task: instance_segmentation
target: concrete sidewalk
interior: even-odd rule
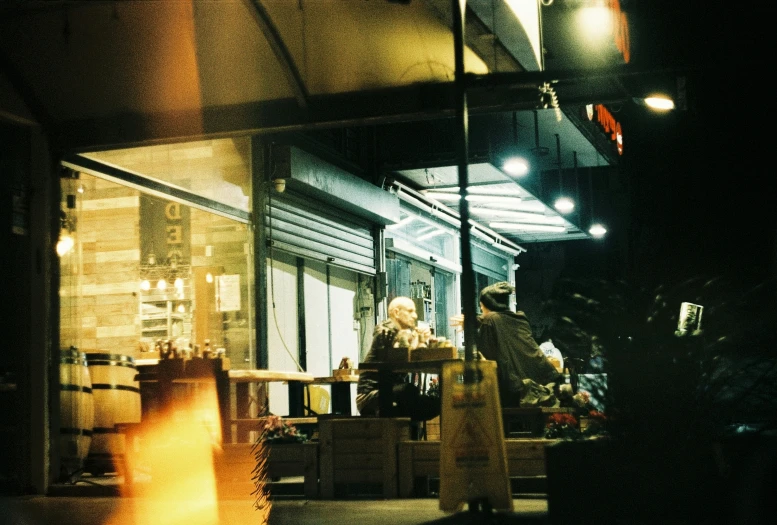
[[[185,511],[174,516],[160,508],[160,502],[146,499],[113,497],[71,497],[26,496],[0,499],[0,525],[57,525],[62,524],[97,525],[200,525],[199,517],[208,516],[209,509],[197,508],[198,501],[186,502]],[[451,516],[439,510],[437,498],[376,500],[277,500],[272,502],[269,523],[273,525],[344,525],[348,524],[381,525],[416,525]],[[254,509],[252,500],[221,500],[218,507],[219,524],[242,525],[255,525],[262,522],[262,513]],[[547,523],[547,502],[543,499],[515,499],[515,510],[510,516],[520,523]],[[164,502],[167,507],[173,502]]]

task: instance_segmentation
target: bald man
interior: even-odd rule
[[[364,362],[378,361],[379,362],[387,360],[389,350],[397,343],[408,347],[412,350],[430,340],[431,334],[429,327],[420,328],[416,327],[417,314],[414,302],[410,298],[401,296],[392,300],[388,306],[388,319],[377,326],[374,332],[372,344]],[[410,383],[408,373],[392,374],[394,415],[398,417],[409,417],[415,421],[426,421],[439,415],[440,409],[439,398],[427,396],[421,393],[418,387]],[[356,403],[360,414],[367,416],[379,416],[378,389],[378,372],[363,371],[360,375],[357,391]]]

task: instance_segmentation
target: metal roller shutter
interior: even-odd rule
[[[273,195],[267,206],[266,234],[274,249],[282,250],[305,258],[322,261],[332,265],[343,267],[363,274],[376,275],[376,267],[374,240],[371,223],[318,201],[313,201],[287,191],[282,195]]]

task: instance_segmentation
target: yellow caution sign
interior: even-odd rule
[[[465,503],[487,500],[493,509],[513,511],[513,502],[509,477],[503,429],[501,405],[499,400],[496,373],[496,361],[447,362],[442,369],[440,487],[440,510],[457,513]]]

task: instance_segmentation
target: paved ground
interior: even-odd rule
[[[237,525],[262,523],[262,514],[253,508],[250,500],[229,500],[220,502],[217,521],[213,512],[196,501],[185,502],[180,513],[171,513],[172,502],[116,497],[64,497],[30,496],[0,499],[0,525],[57,525],[62,524],[91,525],[206,525],[224,524]],[[451,515],[438,510],[438,499],[422,499],[321,501],[317,500],[281,500],[273,502],[269,521],[270,525],[348,525],[352,524],[377,525],[415,525],[441,520],[459,523],[485,523],[482,519],[467,521],[467,512]],[[542,499],[515,499],[515,512],[499,521],[513,523],[545,523],[548,503]]]

